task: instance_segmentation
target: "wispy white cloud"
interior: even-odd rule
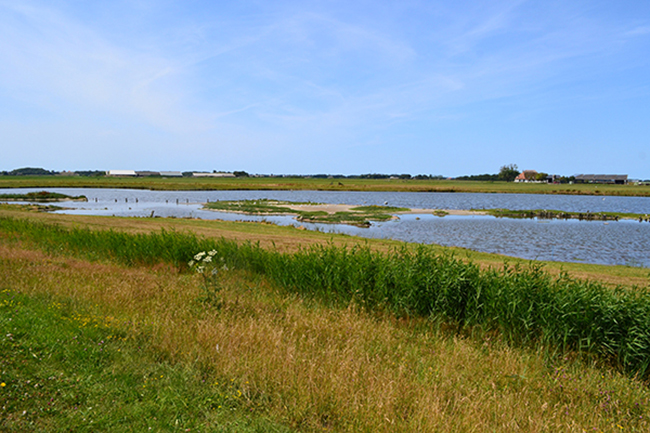
[[[625,34],[629,36],[641,36],[650,34],[650,25],[647,25],[643,26],[638,26],[626,32]]]
[[[0,69],[5,86],[11,89],[11,93],[17,100],[37,92],[55,96],[57,101],[114,115],[124,115],[141,120],[157,127],[174,131],[192,130],[209,126],[199,113],[191,113],[183,108],[184,86],[182,79],[182,65],[177,65],[174,60],[118,46],[102,35],[53,9],[41,6],[16,5],[3,3],[0,8],[4,10],[0,19],[2,39],[0,46],[0,55],[3,59]]]
[[[48,8],[3,5],[13,19],[5,19],[2,55],[8,61],[4,68],[6,78],[19,88],[53,93],[60,99],[113,112],[128,113],[156,126],[174,131],[187,131],[212,128],[211,119],[248,112],[266,119],[330,119],[342,122],[341,126],[379,122],[385,119],[408,119],[434,109],[516,94],[520,88],[554,73],[554,69],[569,59],[587,54],[599,44],[592,30],[577,22],[567,22],[564,28],[541,28],[524,36],[524,40],[487,48],[483,45],[497,35],[509,35],[521,28],[526,4],[520,0],[454,11],[438,20],[436,29],[421,35],[431,43],[428,47],[402,34],[382,29],[382,22],[364,23],[323,12],[301,11],[285,16],[270,16],[239,27],[230,24],[211,26],[207,20],[180,26],[179,43],[193,49],[151,53],[139,51],[115,44],[111,39],[56,11]],[[217,97],[210,100],[199,97],[200,86],[192,83],[198,73],[205,82],[220,82]],[[191,98],[196,98],[199,104],[189,108]],[[464,14],[462,20],[453,20],[460,12]]]
[[[486,39],[512,30],[513,23],[517,21],[517,10],[525,1],[521,0],[480,3],[471,6],[467,9],[459,9],[453,14],[453,18],[449,20],[450,24],[444,28],[450,32],[443,36],[444,44],[452,48],[451,54],[457,54],[476,49],[477,45]]]

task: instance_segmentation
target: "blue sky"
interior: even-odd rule
[[[556,174],[615,173],[650,179],[650,2],[644,1],[362,1],[147,1],[0,1],[0,171],[29,166],[58,170],[104,169],[169,170],[244,170],[251,173],[300,174],[419,173],[450,176],[497,172],[504,163]]]

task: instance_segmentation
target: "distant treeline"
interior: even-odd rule
[[[353,175],[331,174],[315,174],[311,175],[287,174],[250,174],[245,171],[233,171],[232,173],[236,178],[247,177],[298,178],[329,179],[370,179],[435,180],[451,179],[463,181],[477,181],[492,182],[496,181],[511,182],[521,173],[515,164],[501,166],[499,173],[492,174],[488,173],[473,175],[467,175],[451,178],[440,175],[422,174],[415,175],[407,174],[394,174],[372,173]],[[107,175],[108,171],[97,170],[65,171],[61,172],[40,168],[26,167],[8,171],[0,171],[0,176],[72,176],[101,177]],[[573,183],[577,179],[573,176],[550,175],[546,173],[530,171],[534,174],[534,178],[528,179],[533,181],[555,183]],[[160,176],[160,174],[153,172],[136,172],[141,176]],[[183,171],[182,177],[192,177],[195,172],[191,171]],[[212,173],[218,173],[215,169]]]
[[[91,170],[71,172],[61,172],[40,168],[26,167],[13,170],[8,172],[6,171],[0,171],[0,175],[5,176],[43,176],[66,175],[66,174],[82,176],[103,176],[107,173],[105,171],[97,170]]]
[[[255,175],[259,177],[285,177],[326,179],[330,178],[335,179],[405,179],[428,180],[435,180],[446,179],[441,175],[431,175],[419,174],[415,176],[408,174],[391,174],[372,173],[368,174],[355,175],[327,174],[303,175]],[[100,170],[92,170],[69,172],[61,172],[37,168],[27,167],[17,169],[10,171],[0,171],[0,175],[5,176],[44,176],[67,175],[90,176],[104,176],[108,172]],[[249,177],[250,175],[245,171],[233,171],[234,177]],[[185,171],[181,173],[183,177],[193,177],[193,171]]]
[[[386,174],[375,173],[371,174],[351,175],[339,175],[322,174],[310,175],[295,175],[295,177],[325,179],[329,178],[336,179],[412,179],[423,180],[432,179],[436,180],[445,179],[445,177],[440,175],[429,175],[419,174],[415,176],[408,174]]]
[[[497,181],[501,180],[498,174],[481,174],[477,175],[467,175],[454,178],[457,180],[480,181]]]
[[[10,175],[14,176],[25,175],[56,175],[60,173],[53,171],[49,171],[42,168],[37,168],[27,167],[13,170],[9,172],[4,171],[0,173],[3,175]]]

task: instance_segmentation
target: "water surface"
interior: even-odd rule
[[[201,210],[201,203],[219,200],[269,199],[321,203],[360,205],[384,205],[430,209],[550,209],[571,212],[625,212],[650,214],[650,197],[612,197],[520,194],[448,193],[280,191],[156,191],[140,190],[52,188],[47,190],[73,196],[85,195],[89,202],[64,202],[59,205],[71,208],[60,212],[69,214],[150,217],[150,216],[255,221],[264,220],[282,225],[302,225],[308,229],[373,238],[385,238],[420,243],[462,247],[484,252],[504,254],[529,259],[626,265],[650,267],[650,224],[626,220],[605,222],[599,221],[513,219],[484,216],[447,216],[443,218],[430,215],[402,215],[396,220],[372,224],[368,229],[344,225],[297,223],[291,216],[249,216],[240,214]],[[0,193],[23,193],[42,190],[37,188],[0,189]]]

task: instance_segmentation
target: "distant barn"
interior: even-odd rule
[[[192,177],[221,177],[219,178],[226,177],[234,177],[236,176],[232,173],[228,173],[222,172],[212,173],[194,172]]]
[[[124,177],[128,176],[129,177],[133,177],[137,176],[136,172],[133,170],[109,170],[108,172],[108,176],[120,176]]]
[[[613,184],[627,184],[628,180],[628,175],[618,175],[596,174],[582,174],[575,176],[575,183],[590,183]]]
[[[163,177],[183,177],[182,172],[178,171],[161,171],[160,174]]]
[[[160,173],[155,171],[136,171],[137,176],[141,177],[160,176]]]

